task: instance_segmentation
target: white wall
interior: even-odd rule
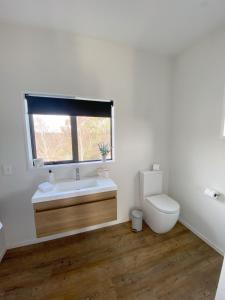
[[[203,195],[203,191],[207,187],[213,188],[225,194],[225,140],[220,139],[220,130],[222,114],[222,104],[224,96],[225,76],[225,29],[214,33],[201,41],[196,45],[186,51],[177,58],[174,67],[174,83],[172,113],[171,163],[171,168],[169,190],[170,195],[180,202],[182,210],[181,217],[183,221],[221,251],[225,253],[225,241],[224,237],[225,219],[225,199],[215,200],[208,198]]]
[[[225,298],[225,262],[223,262],[223,264],[221,272],[219,281],[216,295],[215,300],[224,300]]]
[[[36,188],[38,183],[46,179],[47,170],[27,170],[27,163],[24,128],[23,99],[22,95],[23,91],[28,91],[72,95],[95,98],[112,98],[115,102],[115,122],[116,162],[111,165],[112,177],[119,186],[118,201],[118,222],[127,220],[130,208],[137,204],[138,198],[138,170],[148,167],[155,161],[159,161],[166,173],[168,169],[168,149],[171,65],[167,58],[135,50],[119,45],[92,39],[79,37],[69,33],[48,30],[11,26],[0,24],[1,49],[0,58],[0,164],[12,164],[14,169],[12,177],[0,175],[0,213],[5,226],[7,247],[12,247],[26,243],[35,242],[35,233],[33,213],[30,199]],[[73,168],[63,168],[56,171],[57,176],[71,176]],[[95,167],[81,167],[81,175],[93,174]],[[165,190],[167,186],[167,180],[165,180]]]

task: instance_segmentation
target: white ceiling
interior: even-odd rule
[[[81,34],[126,44],[133,47],[148,49],[174,55],[191,44],[200,37],[220,26],[225,22],[225,0],[0,0],[0,21],[27,24],[49,28],[62,29],[71,31]]]

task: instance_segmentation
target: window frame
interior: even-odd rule
[[[73,160],[52,161],[48,162],[44,162],[44,167],[51,166],[70,165],[74,165],[90,163],[101,163],[102,159],[78,161],[78,146],[77,127],[77,123],[76,116],[70,116],[71,128],[72,150]],[[29,156],[31,160],[31,164],[34,169],[34,164],[33,160],[37,158],[36,146],[35,135],[34,125],[33,114],[28,114],[26,111],[27,117],[26,123],[27,131],[27,138],[30,155]],[[114,130],[114,107],[113,105],[111,109],[110,126],[110,131],[111,153],[111,158],[107,158],[106,162],[111,162],[115,161],[114,158],[114,134],[113,136]],[[91,99],[81,99],[84,100],[89,100]],[[110,101],[108,100],[100,100],[103,101]],[[25,106],[26,104],[26,98],[25,100]],[[96,100],[97,99],[93,99],[91,100]]]
[[[220,138],[223,140],[225,140],[225,85],[224,87],[224,91],[221,105],[222,109],[220,130]]]

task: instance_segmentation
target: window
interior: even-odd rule
[[[98,148],[98,144],[107,144],[110,150],[106,160],[112,160],[112,115],[113,101],[99,101],[89,100],[71,99],[36,96],[26,94],[25,96],[27,103],[27,112],[29,120],[30,138],[30,142],[32,153],[32,159],[42,158],[45,165],[71,163],[93,161],[101,161],[101,156]]]
[[[98,159],[99,155],[98,144],[102,142],[99,141],[104,141],[104,143],[111,146],[111,122],[110,118],[98,117],[86,117],[82,116],[77,118],[77,133],[78,141],[78,161],[89,161]],[[109,157],[111,158],[111,153],[109,153]]]
[[[69,116],[45,115],[40,115],[36,114],[32,116],[33,120],[34,136],[31,137],[34,141],[35,149],[34,148],[35,158],[42,158],[46,162],[69,161],[73,160],[72,146],[71,125]]]

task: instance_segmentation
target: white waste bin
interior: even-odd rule
[[[139,210],[136,209],[131,212],[132,226],[132,231],[137,232],[141,231],[142,230],[142,226],[143,212],[140,210]]]

